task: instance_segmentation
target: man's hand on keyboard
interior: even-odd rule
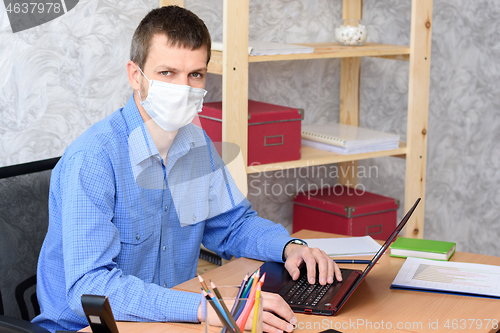
[[[325,252],[317,248],[310,248],[304,245],[290,244],[285,248],[285,268],[287,269],[293,280],[297,280],[300,275],[300,268],[301,264],[306,263],[308,282],[312,284],[316,283],[317,269],[319,272],[318,282],[322,285],[334,283],[334,276],[338,281],[342,281],[342,276],[338,266]]]

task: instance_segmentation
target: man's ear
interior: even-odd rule
[[[132,61],[128,61],[127,66],[127,70],[129,82],[132,88],[132,89],[136,91],[140,89],[140,85],[139,78],[141,74],[139,70],[139,67]]]

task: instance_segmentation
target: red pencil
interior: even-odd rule
[[[248,300],[242,313],[239,317],[237,321],[239,327],[242,332],[244,329],[249,316],[254,305],[255,300],[255,296],[257,288],[255,287],[257,284],[257,280],[260,287],[261,287],[264,282],[265,278],[265,273],[264,273],[260,280],[255,279],[255,285],[253,286],[252,287]]]

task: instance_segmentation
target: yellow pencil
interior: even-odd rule
[[[257,328],[259,311],[260,301],[261,285],[260,282],[257,286],[257,289],[255,297],[254,310],[254,315],[253,320],[251,333],[257,333]]]
[[[266,273],[264,273],[262,277],[258,283],[256,283],[256,287],[252,289],[244,309],[241,315],[238,319],[237,322],[239,325],[241,331],[243,331],[245,327],[247,321],[252,308],[255,304],[255,296],[257,291],[259,287],[261,288],[265,278]]]

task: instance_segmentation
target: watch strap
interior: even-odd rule
[[[285,254],[286,249],[289,244],[294,244],[307,246],[307,243],[304,241],[300,239],[292,239],[286,243],[283,249],[282,256],[282,261],[284,262],[286,261]]]

